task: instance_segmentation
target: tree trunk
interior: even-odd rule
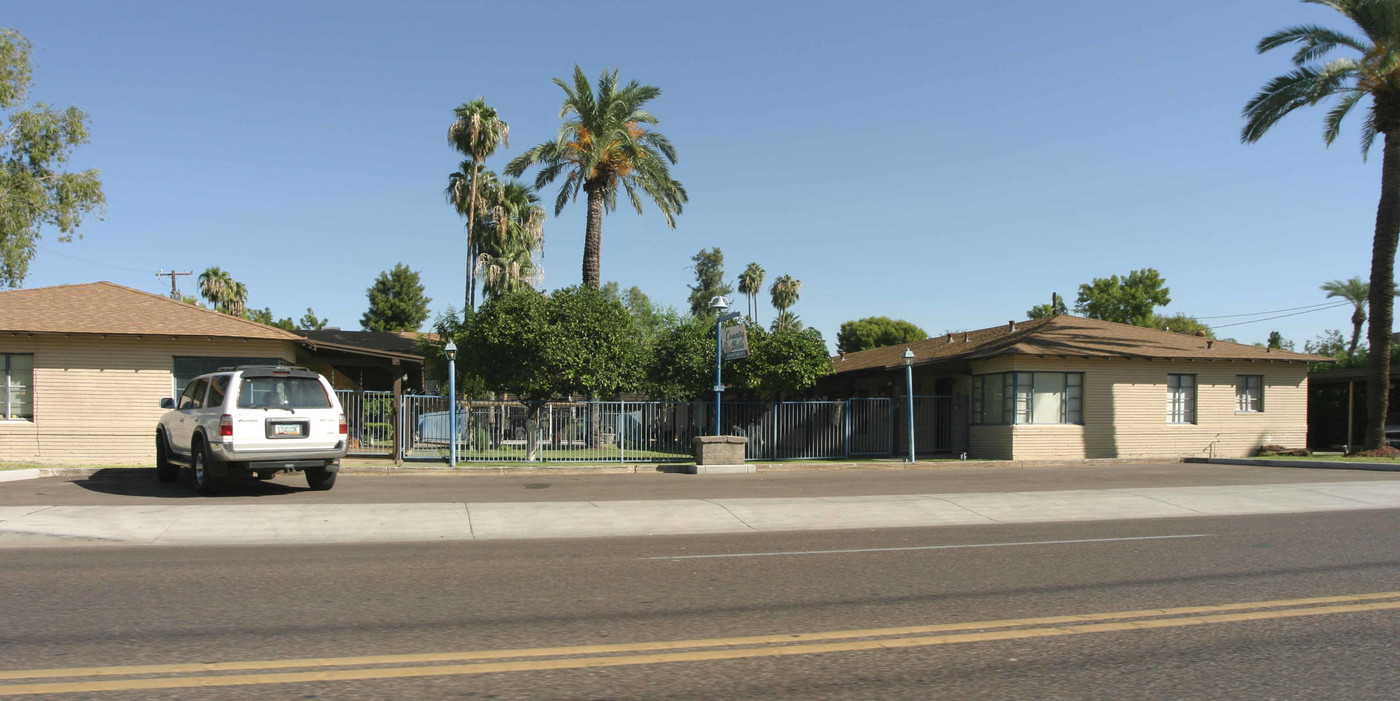
[[[601,286],[600,278],[601,230],[604,208],[604,186],[600,183],[584,183],[584,189],[587,194],[587,216],[585,242],[582,269],[582,278],[585,288],[599,290]]]
[[[1367,378],[1367,422],[1364,445],[1367,450],[1379,449],[1385,442],[1384,429],[1388,416],[1391,335],[1393,322],[1394,270],[1397,240],[1400,235],[1400,135],[1385,131],[1382,172],[1382,187],[1374,234],[1369,295],[1369,352]]]
[[[468,310],[474,311],[475,299],[474,255],[473,249],[474,219],[480,174],[480,163],[473,154],[473,175],[469,206],[467,233],[467,240],[466,255],[467,259],[466,280],[466,293],[465,297]],[[464,311],[463,319],[467,315]]]
[[[1362,316],[1362,312],[1359,308],[1353,316],[1353,332],[1350,344],[1348,348],[1347,355],[1348,359],[1354,358],[1355,351],[1359,343],[1360,334],[1365,321],[1364,317],[1357,319]]]

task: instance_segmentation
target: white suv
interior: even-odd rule
[[[162,399],[161,407],[171,410],[163,415],[156,430],[157,474],[162,482],[178,481],[180,466],[193,468],[196,489],[202,494],[217,494],[227,476],[251,472],[261,479],[269,479],[280,471],[304,471],[311,490],[328,490],[335,484],[341,458],[347,453],[347,424],[343,410],[331,385],[320,374],[302,367],[264,366],[241,366],[195,377],[177,399]]]

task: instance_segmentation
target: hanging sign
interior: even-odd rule
[[[722,355],[725,360],[741,359],[747,358],[749,353],[747,341],[747,327],[743,324],[736,324],[722,328]]]

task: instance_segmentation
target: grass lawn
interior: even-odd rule
[[[1274,456],[1260,457],[1256,459],[1268,460],[1315,461],[1369,463],[1383,463],[1400,465],[1400,458],[1376,457],[1350,457],[1339,454],[1326,454],[1316,455],[1309,456]]]

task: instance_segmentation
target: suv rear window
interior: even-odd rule
[[[238,408],[263,408],[270,407],[304,409],[331,408],[331,404],[328,396],[318,380],[310,378],[286,377],[257,377],[242,379],[238,401]]]

